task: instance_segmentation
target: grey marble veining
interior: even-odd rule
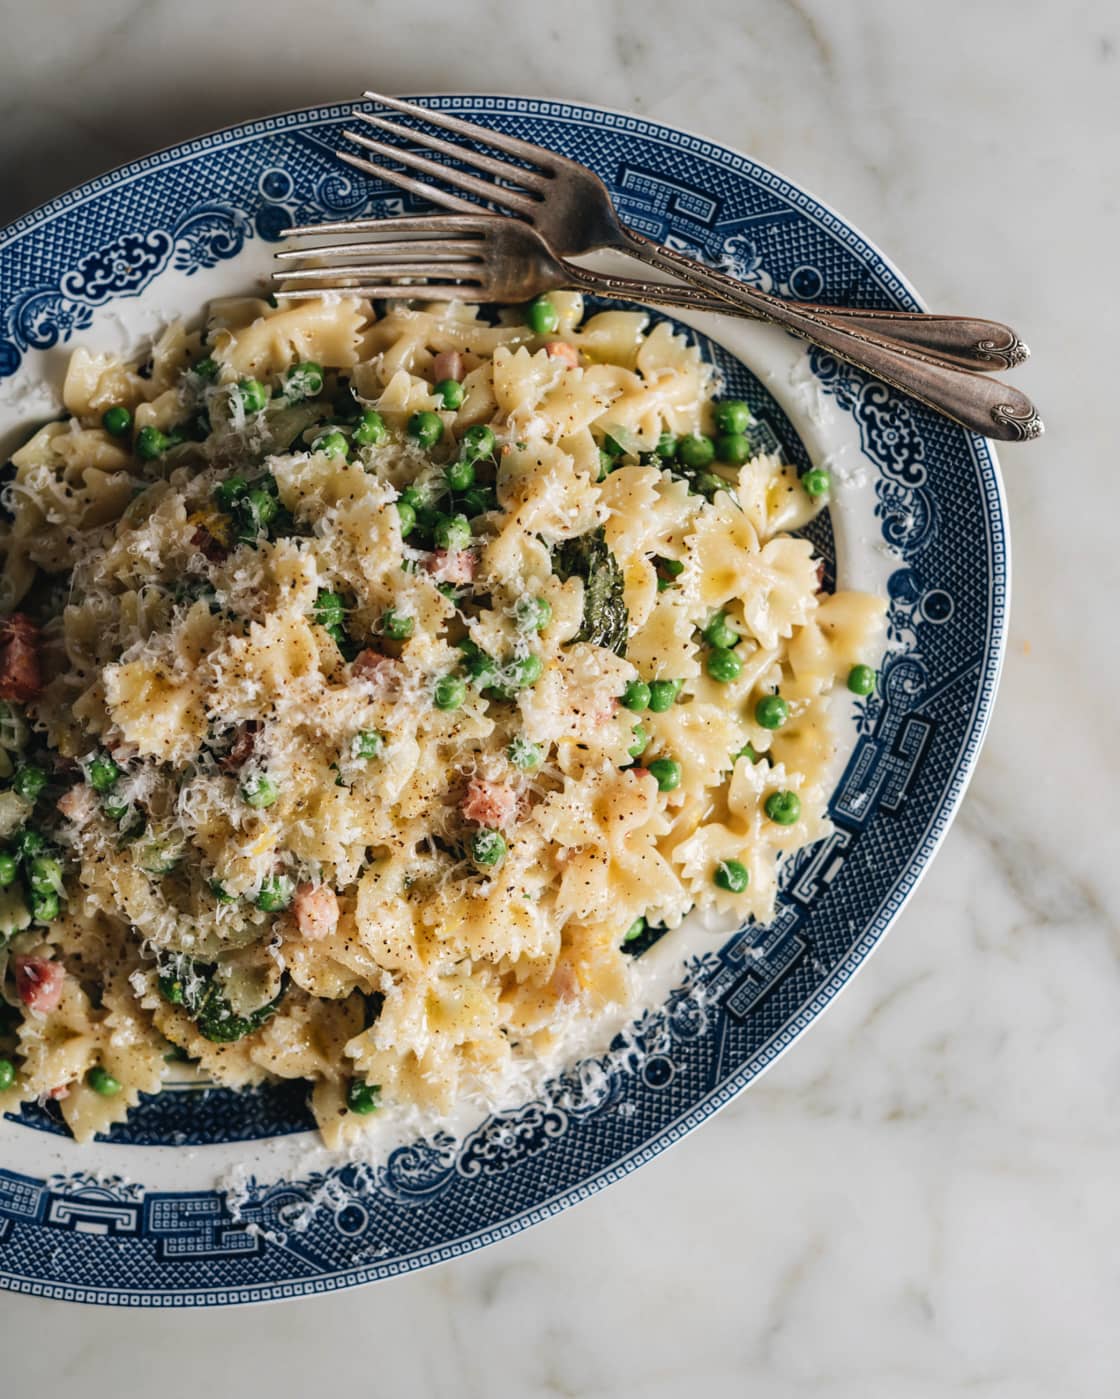
[[[1120,14],[1114,4],[951,0],[746,0],[427,4],[108,0],[28,4],[0,1],[0,215],[12,216],[98,171],[214,126],[295,105],[344,98],[369,84],[387,91],[504,90],[599,102],[673,122],[748,150],[836,205],[898,261],[934,307],[989,313],[1015,323],[1036,351],[1017,379],[1037,399],[1050,429],[1042,443],[1002,452],[1014,537],[1013,626],[1002,691],[984,756],[955,828],[894,933],[835,1008],[748,1094],[655,1165],[567,1215],[483,1254],[372,1290],[266,1309],[178,1317],[71,1310],[8,1295],[0,1305],[5,1394],[132,1394],[139,1378],[163,1399],[308,1391],[466,1399],[567,1395],[588,1399],[671,1399],[694,1392],[796,1399],[1076,1399],[1120,1393],[1120,1191],[1120,894],[1117,561],[1111,541],[1116,449],[1109,426],[1117,358],[1100,331],[1120,310],[1112,264],[1120,238]]]

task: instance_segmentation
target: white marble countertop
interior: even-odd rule
[[[260,1309],[188,1315],[134,1315],[2,1298],[3,1394],[136,1393],[178,1396],[327,1393],[492,1398],[668,1399],[691,1392],[789,1399],[1076,1399],[1120,1394],[1120,1190],[1120,899],[1108,873],[1120,852],[1115,787],[1120,778],[1115,550],[1105,550],[1117,452],[1106,431],[1115,362],[1096,327],[1118,306],[1111,267],[1120,238],[1120,13],[1109,2],[748,0],[530,3],[243,0],[60,0],[37,6],[1,0],[0,215],[12,215],[125,158],[234,120],[361,91],[506,90],[604,102],[708,133],[772,163],[843,211],[894,257],[935,307],[993,313],[1020,327],[1036,353],[1019,378],[1050,424],[1043,443],[1002,452],[1016,549],[1011,643],[995,720],[973,787],[938,860],[886,944],[835,1008],[759,1085],[667,1156],[573,1212],[479,1255],[373,1289]]]

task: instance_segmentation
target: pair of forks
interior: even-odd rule
[[[392,142],[349,128],[344,136],[377,159],[340,149],[338,156],[351,165],[452,212],[445,215],[331,222],[288,230],[293,239],[343,236],[348,241],[310,244],[281,251],[278,297],[314,297],[330,291],[384,299],[409,295],[468,302],[523,302],[555,289],[577,289],[602,297],[762,319],[780,326],[917,399],[965,427],[999,440],[1026,440],[1040,436],[1043,424],[1029,398],[986,372],[1022,363],[1030,352],[1009,326],[977,318],[824,306],[777,298],[643,236],[621,223],[602,180],[580,163],[499,131],[402,100],[368,92],[364,96],[425,126],[407,125],[355,108],[355,119],[396,139]],[[619,249],[686,284],[652,282],[593,272],[568,260],[599,249]],[[472,144],[445,139],[427,126],[454,133]]]

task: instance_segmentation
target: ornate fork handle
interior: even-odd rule
[[[1024,363],[1031,355],[1028,346],[1011,328],[1001,323],[980,318],[885,310],[867,310],[810,303],[797,303],[799,309],[844,328],[860,329],[901,342],[919,353],[931,351],[968,369],[1011,369]]]
[[[679,253],[659,245],[628,229],[626,233],[627,249],[644,262],[680,276],[812,342],[841,359],[868,372],[969,429],[1000,440],[1019,441],[1039,437],[1044,427],[1031,401],[1019,391],[989,376],[950,366],[910,348],[905,349],[855,327],[846,329],[740,282]]]
[[[814,316],[821,321],[847,331],[867,333],[899,342],[897,348],[939,359],[967,370],[1010,368],[1022,363],[1030,356],[1028,348],[1007,325],[979,318],[907,312],[870,310],[783,301],[782,305]],[[632,283],[631,298],[718,314],[733,314],[752,319],[770,319],[767,311],[690,285]],[[611,294],[602,277],[598,274],[600,294]],[[565,259],[564,267],[577,272],[585,271]],[[656,296],[650,292],[651,285],[657,287]],[[627,280],[611,278],[612,282]]]

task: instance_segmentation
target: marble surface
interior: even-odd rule
[[[1120,1191],[1120,897],[1111,878],[1120,846],[1114,789],[1120,776],[1115,550],[1106,548],[1116,456],[1106,423],[1115,367],[1095,327],[1118,308],[1111,263],[1120,239],[1120,12],[1105,0],[945,0],[933,7],[906,0],[708,0],[700,7],[645,0],[389,5],[376,0],[318,0],[318,4],[150,0],[0,0],[0,215],[10,216],[105,168],[201,130],[301,103],[348,97],[368,84],[390,91],[498,89],[604,102],[708,133],[772,163],[843,211],[896,258],[935,307],[989,312],[1015,323],[1036,351],[1019,378],[1050,424],[1042,443],[1002,452],[1016,549],[1011,643],[997,712],[972,790],[938,860],[886,944],[831,1012],[746,1097],[629,1182],[499,1248],[380,1288],[260,1310],[142,1317],[3,1297],[4,1394],[133,1394],[188,1395],[303,1394],[311,1383],[354,1395],[667,1399],[690,1392],[810,1399],[1076,1399],[1120,1393]]]

